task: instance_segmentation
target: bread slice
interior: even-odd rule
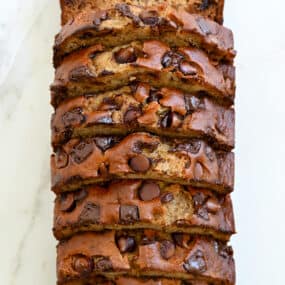
[[[115,7],[118,3],[122,3],[129,4],[145,8],[155,5],[160,4],[168,5],[174,7],[183,7],[191,13],[195,13],[204,16],[216,21],[219,23],[223,23],[223,14],[224,0],[163,0],[102,0],[60,0],[62,12],[61,17],[61,21],[62,25],[66,24],[70,20],[75,18],[77,14],[83,11],[91,12],[92,10],[100,8],[101,9],[109,9]]]
[[[179,88],[181,90],[187,92],[197,92],[202,91],[215,98],[225,104],[233,104],[235,90],[234,75],[234,66],[227,64],[217,64],[209,60],[207,54],[200,50],[195,48],[184,48],[174,49],[159,41],[147,41],[143,43],[139,42],[133,42],[128,45],[114,48],[113,50],[104,52],[101,45],[94,46],[74,53],[64,59],[62,64],[56,69],[55,80],[51,87],[52,93],[52,105],[57,106],[64,98],[113,90],[128,85],[132,82],[139,81],[143,83],[148,83],[155,87]]]
[[[98,277],[91,278],[93,277],[82,278],[70,281],[65,282],[64,284],[67,285],[210,285],[214,283],[209,283],[206,281],[196,281],[192,280],[191,282],[188,282],[184,280],[175,279],[157,278],[143,278],[127,277],[107,278],[96,276]]]
[[[212,235],[217,239],[228,240],[235,231],[232,206],[231,200],[229,195],[223,196],[215,194],[208,190],[194,188],[177,184],[168,184],[155,181],[127,180],[108,183],[103,185],[95,185],[73,192],[67,192],[58,195],[55,201],[54,218],[54,234],[57,239],[64,239],[78,232],[87,231],[99,231],[105,229],[113,229],[117,230],[128,229],[141,229],[145,228],[159,230],[169,232],[177,232],[192,233],[204,235]]]
[[[117,46],[128,44],[133,41],[140,41],[156,39],[175,47],[186,47],[190,45],[199,47],[208,53],[211,58],[215,60],[226,60],[232,62],[235,55],[233,47],[233,35],[231,31],[213,21],[204,18],[199,15],[192,14],[183,8],[175,9],[168,5],[158,5],[145,8],[121,3],[112,8],[104,10],[98,9],[83,11],[67,22],[62,28],[60,32],[55,38],[54,53],[54,64],[56,68],[65,56],[76,50],[98,44],[103,44],[105,48],[111,48]]]
[[[116,178],[121,179],[151,179],[174,183],[210,188],[221,193],[227,193],[232,191],[234,174],[233,167],[234,162],[233,153],[221,151],[215,151],[208,145],[204,141],[192,139],[183,140],[173,139],[166,139],[145,133],[134,133],[124,137],[96,137],[84,139],[73,139],[61,147],[57,149],[55,154],[51,156],[52,188],[55,193],[77,189],[85,185],[106,181]]]
[[[206,139],[210,143],[216,148],[227,150],[231,150],[234,146],[234,109],[230,107],[225,107],[216,103],[216,102],[202,94],[188,94],[172,88],[166,88],[156,89],[145,83],[139,83],[130,86],[126,86],[114,91],[110,91],[92,96],[81,96],[68,99],[59,105],[53,115],[51,124],[52,132],[52,142],[54,147],[67,141],[71,138],[86,137],[97,135],[125,135],[132,132],[145,131],[160,135],[181,138],[189,138],[193,137]]]
[[[104,276],[108,278],[112,278],[124,275],[131,276],[172,278],[179,279],[212,282],[209,284],[232,285],[235,283],[235,278],[234,261],[232,257],[232,249],[224,243],[216,241],[208,237],[178,234],[173,235],[158,233],[154,231],[139,231],[120,232],[110,231],[98,233],[90,232],[76,235],[65,241],[59,243],[57,250],[58,254],[57,259],[57,268],[58,284],[70,284],[66,281],[73,280],[77,280],[99,276]]]

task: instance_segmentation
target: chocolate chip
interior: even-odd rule
[[[132,223],[139,220],[139,210],[137,206],[127,205],[121,205],[120,208],[119,217],[120,215],[120,222],[125,223]]]
[[[60,169],[61,168],[65,168],[67,166],[69,159],[67,153],[62,149],[58,149],[56,153],[55,160],[55,162],[56,168]]]
[[[64,212],[71,212],[75,207],[76,206],[73,193],[62,193],[60,197],[60,210]]]
[[[192,66],[189,62],[185,61],[183,61],[179,64],[179,68],[181,72],[185,75],[191,75],[193,76],[197,74],[197,72],[196,68]]]
[[[174,255],[175,251],[175,246],[171,241],[165,240],[161,242],[160,249],[160,253],[163,258],[167,260],[168,259],[172,257]]]
[[[102,151],[106,151],[108,149],[113,145],[113,141],[114,141],[112,137],[97,137],[95,138],[94,139],[94,140],[96,144]]]
[[[137,172],[144,172],[148,171],[151,165],[150,160],[145,156],[141,154],[140,154],[130,159],[130,160],[129,164],[132,169],[133,170]]]
[[[124,121],[126,124],[135,123],[137,118],[141,115],[141,113],[140,109],[132,107],[130,108],[126,111],[126,112],[124,116]]]
[[[164,68],[166,68],[172,66],[176,68],[178,68],[180,63],[184,58],[184,56],[178,53],[175,53],[171,51],[167,51],[162,58],[161,63]]]
[[[209,198],[206,203],[206,208],[210,213],[214,214],[218,212],[220,210],[221,206],[217,200],[213,198]]]
[[[109,257],[99,256],[94,256],[93,260],[94,262],[94,270],[97,271],[101,272],[108,271],[113,269],[113,266],[111,260],[110,261]]]
[[[85,223],[99,223],[100,219],[100,206],[95,204],[91,202],[87,202],[84,206],[83,210],[82,211],[79,216],[79,222],[84,224]]]
[[[79,81],[84,79],[93,77],[93,75],[92,73],[87,66],[79,66],[70,71],[69,75],[69,79],[72,81]]]
[[[135,240],[133,237],[120,237],[117,242],[120,252],[123,253],[130,252],[134,251],[136,245]]]
[[[169,192],[166,192],[162,194],[161,198],[161,202],[163,203],[167,203],[171,202],[174,198],[174,197],[173,193]]]
[[[87,257],[82,255],[77,255],[79,256],[75,256],[73,260],[73,269],[77,272],[81,274],[87,274],[91,272],[92,272],[93,268],[93,263],[91,259]]]
[[[74,162],[75,162],[78,164],[82,163],[85,160],[92,154],[94,146],[92,140],[87,139],[87,140],[81,142],[75,146],[74,145],[73,149],[70,154]]]
[[[135,53],[135,51],[133,47],[128,47],[126,48],[122,48],[118,51],[114,53],[114,56],[117,63],[122,64],[134,62],[136,61],[137,57]]]
[[[148,25],[153,26],[157,25],[159,23],[159,19],[157,11],[151,10],[147,11],[143,11],[143,12],[139,14],[140,19],[142,20],[144,24]]]
[[[190,273],[196,274],[200,274],[206,271],[207,269],[207,268],[204,256],[202,251],[200,250],[198,250],[190,256],[185,262],[183,266],[186,271]]]
[[[159,197],[160,193],[160,189],[159,185],[153,182],[144,182],[140,189],[139,190],[139,196],[141,200],[146,201],[150,201],[158,197]]]
[[[74,195],[74,199],[75,201],[79,201],[83,200],[86,196],[87,197],[88,194],[86,190],[84,189],[80,189],[82,190],[79,190],[75,192],[74,191],[73,197]]]
[[[82,108],[78,107],[79,108],[74,108],[74,109],[63,114],[62,119],[62,121],[65,127],[73,126],[77,126],[84,122],[85,120],[85,118],[83,114],[82,113]]]

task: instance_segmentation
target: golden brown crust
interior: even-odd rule
[[[160,4],[171,6],[175,8],[182,7],[186,9],[191,13],[196,13],[209,18],[222,24],[223,20],[223,16],[224,0],[211,0],[213,1],[205,0],[144,0],[122,0],[119,2],[126,4],[133,5],[145,8],[155,5]],[[61,20],[62,25],[66,24],[70,20],[76,17],[76,15],[82,11],[91,11],[98,8],[103,9],[109,9],[115,7],[119,0],[60,0],[61,7],[62,11]]]
[[[143,43],[135,42],[128,45],[115,48],[111,51],[103,51],[103,47],[99,45],[76,52],[65,58],[62,63],[57,69],[55,75],[55,81],[51,87],[52,93],[52,105],[57,106],[64,98],[88,94],[114,90],[127,85],[132,82],[137,81],[150,84],[154,87],[178,88],[186,92],[205,92],[209,95],[226,104],[231,104],[234,99],[235,90],[234,75],[234,68],[232,65],[216,64],[209,60],[208,55],[196,48],[180,48],[176,50],[159,41],[147,41]]]
[[[128,133],[140,131],[147,131],[155,134],[179,138],[188,138],[193,137],[206,139],[217,148],[231,150],[234,146],[234,109],[225,107],[217,104],[212,100],[200,94],[188,94],[175,89],[168,88],[156,89],[147,84],[140,83],[132,86],[127,86],[114,91],[110,91],[92,96],[81,96],[69,99],[60,104],[53,115],[51,124],[52,132],[52,142],[54,147],[72,138],[83,137],[88,137],[96,135],[125,135]]]
[[[210,188],[221,193],[227,193],[232,191],[234,174],[233,167],[233,153],[220,151],[215,151],[203,141],[199,140],[167,140],[145,133],[136,133],[123,137],[98,137],[83,139],[72,139],[61,148],[58,148],[56,152],[51,158],[52,182],[52,188],[55,193],[77,189],[82,186],[103,181],[108,181],[115,178],[130,179],[151,179],[202,187]]]
[[[99,231],[103,229],[141,229],[146,228],[160,230],[168,232],[180,232],[212,235],[217,239],[227,240],[235,231],[231,200],[229,195],[223,196],[214,194],[210,191],[203,189],[197,189],[187,186],[182,186],[178,184],[168,184],[155,181],[129,180],[123,180],[100,186],[92,186],[73,192],[59,194],[56,199],[54,213],[54,233],[57,239],[63,239],[78,232],[85,231]],[[130,206],[137,214],[136,219],[126,220],[122,214],[125,208]]]
[[[100,275],[110,277],[126,275],[131,276],[155,276],[159,277],[201,281],[207,281],[217,284],[233,285],[235,281],[234,262],[232,255],[232,249],[225,244],[206,237],[192,236],[180,234],[172,236],[151,231],[137,232],[111,232],[93,233],[87,233],[79,234],[66,241],[61,242],[58,246],[57,268],[57,272],[59,284],[63,284],[67,281],[93,277]]]
[[[176,9],[168,5],[163,5],[149,6],[145,8],[120,3],[111,9],[104,10],[98,9],[83,11],[67,22],[56,37],[54,48],[54,65],[57,67],[66,55],[76,50],[86,47],[101,43],[107,48],[128,44],[133,41],[142,41],[156,39],[175,47],[186,47],[190,45],[198,47],[206,51],[212,59],[217,60],[223,59],[232,62],[235,55],[233,47],[233,36],[231,31],[213,21],[204,18],[199,15],[192,14],[181,7]]]

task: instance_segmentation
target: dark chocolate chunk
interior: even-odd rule
[[[78,107],[76,108],[74,108],[74,109],[63,114],[62,119],[62,121],[65,127],[73,126],[77,126],[84,122],[85,120],[85,118],[83,114],[82,113],[82,108]]]
[[[202,142],[193,140],[186,143],[182,143],[176,146],[175,151],[182,151],[189,152],[193,154],[197,154],[200,150],[201,146],[201,143]]]
[[[178,68],[180,63],[184,58],[184,56],[178,53],[170,51],[169,51],[165,53],[161,61],[161,63],[164,68],[173,67]]]
[[[186,107],[188,113],[192,113],[200,107],[200,99],[197,98],[197,97],[189,95],[185,95],[185,99]]]
[[[169,128],[172,124],[172,114],[170,111],[166,113],[163,118],[162,118],[160,123],[161,127],[165,128]]]
[[[161,198],[161,202],[163,203],[167,203],[171,202],[174,198],[174,197],[173,193],[169,192],[166,192],[162,194]]]
[[[226,259],[227,258],[232,257],[233,255],[233,248],[230,246],[224,245],[220,245],[219,248],[219,255]]]
[[[190,238],[189,240],[189,235],[188,235],[181,233],[176,233],[172,235],[176,245],[177,245],[184,248],[188,248],[188,244],[191,240]]]
[[[163,258],[167,260],[168,259],[172,257],[174,255],[175,251],[175,246],[171,241],[165,240],[161,242],[160,249],[160,253]]]
[[[139,210],[137,206],[129,205],[121,205],[120,208],[120,212],[119,214],[120,218],[120,222],[125,223],[132,223],[139,220]]]
[[[85,66],[79,66],[70,71],[69,75],[69,79],[72,81],[79,81],[84,79],[93,77],[93,75],[89,68]]]
[[[136,244],[135,239],[132,237],[120,237],[117,242],[118,246],[119,249],[121,253],[131,252],[135,250]]]
[[[158,24],[160,20],[158,16],[158,15],[157,11],[151,10],[147,11],[147,10],[139,14],[139,16],[143,23],[147,25],[153,26],[158,25]]]
[[[97,146],[103,151],[105,151],[113,145],[113,141],[114,141],[112,137],[98,137],[94,138],[94,140]]]
[[[82,163],[85,160],[92,154],[94,146],[93,143],[94,142],[90,139],[86,139],[86,140],[79,143],[73,147],[73,149],[70,154],[74,162],[75,162],[78,164]]]
[[[209,217],[207,209],[204,207],[202,207],[197,210],[197,215],[203,219],[208,221],[209,219]]]
[[[99,223],[100,219],[100,206],[95,204],[91,202],[87,202],[79,216],[79,222],[84,224],[85,223]]]
[[[72,211],[75,207],[76,206],[73,193],[62,193],[60,197],[60,209],[61,211],[68,212]]]
[[[206,271],[207,269],[206,262],[202,251],[200,250],[198,250],[192,254],[185,262],[183,266],[186,271],[190,273],[196,274],[200,274]]]
[[[122,64],[135,62],[137,58],[135,51],[133,47],[128,47],[126,48],[122,48],[116,52],[114,54],[115,59],[117,63]]]
[[[204,193],[200,192],[198,193],[197,193],[194,195],[193,196],[194,207],[197,208],[203,205],[204,205],[204,204],[206,201],[208,197],[208,195],[207,197]]]
[[[68,157],[67,153],[62,149],[58,149],[56,153],[55,160],[56,167],[59,169],[61,168],[65,168],[67,165],[69,160]]]
[[[150,159],[141,154],[140,154],[130,159],[130,160],[129,164],[132,169],[137,172],[144,172],[148,171],[151,165]]]
[[[116,4],[115,8],[123,15],[133,20],[135,24],[139,24],[140,20],[140,18],[132,13],[130,9],[129,5],[128,5],[124,3],[119,3],[121,4]]]
[[[150,201],[158,197],[159,197],[160,193],[160,189],[159,185],[153,182],[144,182],[140,188],[139,191],[139,196],[141,200],[146,201]]]
[[[86,256],[82,255],[76,255],[78,256],[74,256],[73,261],[73,269],[77,272],[81,274],[87,274],[91,272],[92,272],[93,268],[93,263],[91,259]]]
[[[94,270],[100,272],[109,271],[113,269],[113,266],[111,261],[109,257],[99,256],[94,256],[93,260],[94,262]]]
[[[183,62],[180,62],[179,67],[180,71],[185,75],[191,75],[193,76],[197,74],[197,72],[196,68],[192,66],[189,62],[185,61],[181,61]]]

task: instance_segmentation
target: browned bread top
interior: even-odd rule
[[[66,192],[58,195],[55,202],[54,219],[54,234],[58,239],[62,239],[81,231],[98,231],[104,229],[141,229],[146,228],[160,230],[168,232],[178,232],[193,233],[205,235],[209,234],[218,239],[228,240],[235,231],[231,200],[229,195],[223,196],[215,194],[208,190],[204,189],[195,189],[191,187],[177,184],[168,184],[160,182],[148,180],[144,181],[140,180],[123,180],[88,187],[74,192]]]
[[[202,187],[207,187],[222,193],[227,193],[232,191],[234,174],[234,161],[233,153],[213,150],[208,144],[201,140],[189,139],[185,140],[171,139],[166,139],[145,133],[134,133],[124,137],[97,137],[82,139],[73,139],[61,147],[57,149],[56,153],[51,157],[52,185],[53,190],[57,193],[76,189],[84,185],[105,181],[116,178],[129,179],[133,178],[138,179],[151,179]]]
[[[179,138],[188,137],[204,138],[217,148],[228,150],[234,148],[234,109],[230,107],[225,107],[217,104],[212,100],[200,94],[191,94],[179,91],[178,89],[166,88],[156,89],[145,83],[139,83],[130,86],[126,86],[117,90],[102,93],[91,96],[81,96],[65,100],[58,107],[53,115],[51,124],[52,132],[52,142],[55,147],[63,142],[67,141],[71,138],[92,136],[97,135],[124,135],[128,133],[139,131],[147,131],[155,134]]]
[[[59,284],[64,284],[65,281],[100,275],[111,277],[123,275],[148,276],[155,276],[167,278],[173,278],[202,281],[210,281],[214,284],[234,285],[235,279],[234,262],[232,256],[232,249],[225,244],[207,237],[203,237],[180,234],[169,235],[148,230],[142,232],[134,231],[90,233],[91,232],[75,235],[71,239],[61,242],[58,246],[57,269]]]
[[[163,0],[102,0],[60,0],[61,5],[62,13],[61,19],[62,25],[66,24],[68,21],[76,17],[77,14],[83,11],[91,11],[98,8],[103,9],[109,9],[115,7],[118,3],[122,3],[129,4],[145,8],[148,7],[159,4],[164,4],[175,7],[181,7],[185,8],[188,12],[193,13],[199,14],[221,23],[223,22],[223,14],[224,0]]]
[[[99,45],[74,53],[66,57],[63,62],[56,70],[54,83],[51,87],[52,93],[52,103],[55,107],[63,98],[112,90],[125,86],[135,81],[139,81],[145,83],[149,83],[155,87],[160,87],[177,88],[186,92],[194,92],[203,91],[218,100],[230,105],[234,100],[235,88],[235,70],[233,66],[228,64],[217,64],[208,59],[207,54],[196,48],[184,48],[174,49],[159,41],[147,41],[143,43],[137,41],[125,46],[117,47],[110,51],[102,51],[103,47]]]
[[[190,45],[198,47],[206,51],[212,59],[232,61],[235,55],[233,47],[233,36],[231,31],[213,21],[204,18],[199,15],[192,14],[182,8],[175,9],[167,5],[160,5],[144,8],[132,5],[128,5],[120,3],[111,9],[104,10],[98,9],[83,11],[67,22],[56,37],[54,49],[54,65],[57,67],[65,56],[70,53],[81,48],[91,46],[97,44],[102,44],[106,48],[110,48],[127,44],[133,41],[142,41],[156,39],[175,47],[186,47]]]

